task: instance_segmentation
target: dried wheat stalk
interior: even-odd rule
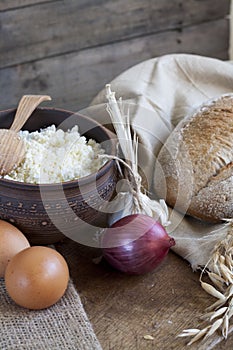
[[[218,332],[226,339],[229,333],[229,324],[233,314],[233,220],[228,220],[226,225],[227,229],[227,233],[225,239],[221,240],[215,247],[212,255],[208,263],[202,271],[200,278],[200,282],[203,289],[209,294],[218,300],[206,309],[207,313],[200,318],[204,320],[204,323],[202,329],[187,329],[177,336],[182,337],[193,337],[187,345],[190,345],[201,339],[204,341]],[[202,281],[203,273],[207,272],[209,278],[212,283],[207,283]]]

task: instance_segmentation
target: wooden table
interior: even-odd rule
[[[103,260],[98,264],[93,263],[93,259],[100,256],[100,252],[96,249],[82,246],[67,239],[61,243],[57,244],[57,248],[62,254],[69,255],[68,262],[70,267],[70,271],[88,316],[93,326],[95,332],[104,350],[175,350],[190,349],[209,350],[213,348],[213,339],[209,340],[207,344],[197,343],[192,346],[186,347],[188,339],[176,337],[184,328],[196,328],[203,310],[214,300],[200,287],[199,278],[199,273],[194,273],[187,262],[172,252],[170,252],[164,262],[154,272],[139,276],[128,276],[114,270]],[[233,336],[229,336],[228,340],[217,344],[215,350],[233,349]],[[145,334],[155,338],[150,340],[144,339]]]

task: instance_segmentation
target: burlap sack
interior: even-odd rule
[[[179,54],[173,54],[145,61],[135,66],[123,73],[111,82],[111,90],[116,92],[117,98],[122,97],[124,105],[129,112],[132,129],[136,131],[143,149],[139,155],[139,161],[153,192],[153,178],[155,159],[162,145],[179,121],[187,115],[191,113],[204,102],[225,93],[233,92],[233,64],[215,59],[193,55]],[[189,261],[194,270],[204,266],[212,256],[214,247],[225,238],[230,228],[224,224],[216,225],[210,225],[185,216],[171,209],[171,224],[168,228],[169,233],[176,239],[175,252]],[[106,92],[104,88],[92,102],[92,106],[80,112],[88,115],[102,123],[108,125],[110,119],[106,109]],[[222,277],[222,272],[216,271],[215,267],[209,266],[210,272],[217,273]],[[232,280],[225,276],[227,280],[226,287]],[[201,285],[206,289],[210,288],[203,284]],[[216,294],[211,288],[210,294]]]
[[[59,350],[63,349],[70,350],[100,350],[102,349],[96,337],[90,322],[86,314],[76,289],[71,279],[66,292],[59,302],[47,309],[35,311],[25,309],[16,305],[9,297],[6,292],[3,278],[0,278],[0,285],[0,350]],[[73,251],[64,251],[63,254],[68,261],[72,260],[72,255],[76,253]]]

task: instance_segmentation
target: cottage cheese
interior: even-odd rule
[[[24,140],[26,147],[26,154],[24,159],[18,167],[3,178],[22,182],[38,184],[45,183],[56,183],[68,181],[83,177],[95,172],[104,164],[104,159],[97,156],[101,154],[105,152],[98,143],[92,139],[88,140],[78,132],[78,126],[74,126],[72,129],[65,132],[60,129],[56,129],[55,124],[36,132],[22,131],[19,132],[20,137]]]

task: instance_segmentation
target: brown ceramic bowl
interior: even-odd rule
[[[87,223],[87,231],[89,223],[92,227],[99,227],[105,222],[106,214],[100,210],[113,195],[117,180],[117,171],[114,160],[110,160],[101,167],[98,172],[82,178],[78,180],[69,181],[61,184],[47,184],[37,185],[4,179],[0,178],[0,218],[12,223],[24,233],[32,244],[51,244],[60,240],[66,235],[70,236],[75,234],[83,224]],[[65,110],[50,108],[37,108],[22,129],[31,131],[35,131],[53,124],[60,127],[65,131],[78,123],[80,133],[99,142],[108,154],[113,155],[115,154],[116,145],[113,134],[104,127],[93,120],[87,117]],[[9,128],[13,120],[16,110],[14,109],[0,112],[0,128]]]

